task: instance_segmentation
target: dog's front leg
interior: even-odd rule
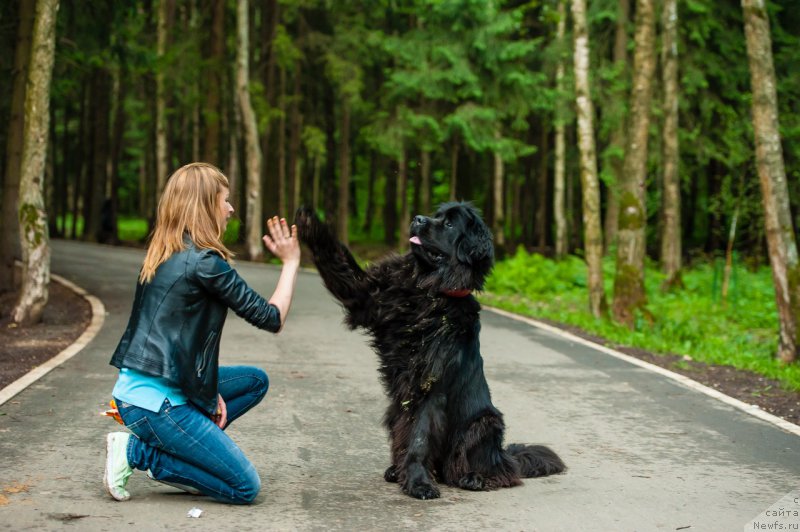
[[[446,399],[443,394],[435,394],[427,397],[419,411],[411,431],[405,461],[403,465],[404,475],[401,476],[403,492],[422,500],[438,498],[441,494],[430,475],[434,460],[433,454],[437,451],[431,447],[438,445],[443,430],[444,414]]]
[[[297,210],[295,221],[301,241],[307,245],[311,251],[316,266],[325,285],[335,298],[339,300],[352,316],[354,325],[364,325],[362,316],[370,301],[371,287],[365,273],[347,247],[338,241],[331,226],[322,222],[312,209],[302,207]]]

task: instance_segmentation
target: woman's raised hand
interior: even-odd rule
[[[276,216],[267,219],[267,227],[269,234],[263,236],[262,240],[269,251],[284,263],[291,262],[295,262],[299,263],[301,254],[299,242],[297,236],[297,227],[293,224],[290,229],[285,218],[280,218]]]

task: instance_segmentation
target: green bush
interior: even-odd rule
[[[481,297],[484,303],[529,316],[547,319],[574,326],[603,337],[617,344],[642,348],[652,352],[688,355],[699,361],[750,370],[780,381],[787,389],[800,390],[800,365],[784,365],[772,357],[777,349],[778,325],[771,274],[767,266],[751,272],[736,263],[728,296],[724,302],[721,297],[722,262],[699,265],[683,272],[684,289],[662,294],[660,288],[664,275],[650,264],[646,270],[647,309],[654,319],[639,315],[632,330],[608,320],[594,318],[589,311],[586,284],[587,271],[583,259],[572,256],[558,262],[520,249],[514,256],[497,263]],[[613,291],[614,260],[608,257],[603,264],[606,296],[610,305]]]

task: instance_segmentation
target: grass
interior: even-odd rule
[[[644,316],[638,316],[633,331],[609,320],[594,318],[589,311],[585,263],[580,258],[571,257],[559,262],[520,249],[514,256],[498,263],[488,281],[480,300],[486,304],[535,318],[543,318],[574,326],[607,339],[617,344],[642,348],[652,352],[688,355],[698,361],[749,370],[779,381],[786,388],[800,392],[800,365],[785,365],[773,358],[777,346],[778,324],[770,268],[763,267],[756,271],[749,271],[741,265],[736,265],[727,301],[721,301],[720,291],[722,262],[700,265],[684,272],[685,289],[664,294],[659,289],[664,276],[651,265],[646,272],[647,309],[656,317],[651,324]],[[607,299],[610,303],[613,290],[614,262],[607,258],[604,263],[604,280]]]
[[[142,218],[124,217],[118,217],[118,238],[123,241],[130,242],[135,242],[144,241],[148,232],[148,221]]]

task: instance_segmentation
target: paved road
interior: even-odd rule
[[[116,373],[107,361],[125,327],[142,252],[60,241],[53,243],[53,270],[102,299],[108,312],[102,331],[84,350],[0,408],[0,528],[100,530],[138,529],[281,530],[588,530],[738,530],[786,494],[800,489],[800,438],[670,380],[587,347],[490,312],[483,312],[482,347],[494,402],[505,414],[508,442],[548,443],[561,454],[570,469],[562,476],[526,481],[523,487],[478,494],[444,487],[441,499],[423,502],[411,499],[381,478],[388,459],[388,444],[380,422],[385,400],[376,375],[377,363],[362,334],[347,331],[341,323],[341,313],[314,273],[301,273],[291,316],[284,331],[276,336],[256,330],[231,313],[222,340],[222,364],[257,364],[268,371],[272,383],[266,401],[228,430],[255,463],[263,479],[263,490],[253,506],[233,507],[178,492],[148,480],[137,471],[128,483],[133,499],[122,504],[111,500],[101,487],[105,433],[118,427],[98,414],[108,400]],[[277,279],[277,268],[241,262],[237,268],[256,290],[269,296]],[[199,520],[185,516],[193,506],[205,511]]]

